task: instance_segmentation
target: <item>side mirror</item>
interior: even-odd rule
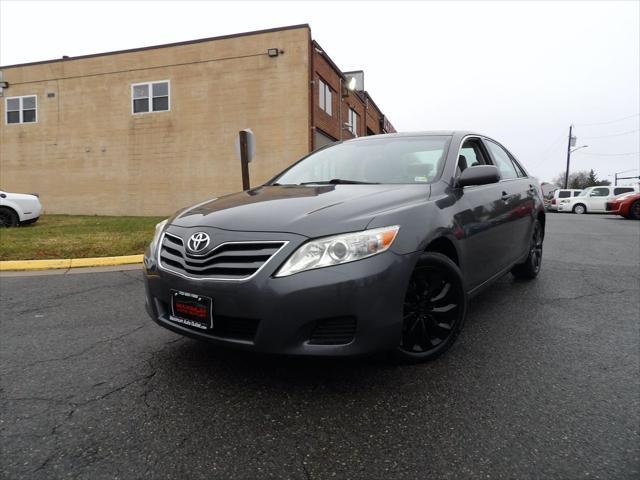
[[[492,165],[479,165],[468,167],[464,170],[463,170],[457,181],[457,186],[460,187],[490,184],[500,182],[500,174],[498,168]]]

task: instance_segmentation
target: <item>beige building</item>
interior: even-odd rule
[[[346,77],[312,39],[308,25],[298,26],[108,53],[1,67],[4,84],[1,106],[0,149],[0,187],[8,191],[39,193],[47,213],[130,215],[166,215],[179,208],[213,197],[242,190],[241,167],[236,155],[235,143],[239,129],[252,128],[256,138],[256,152],[250,167],[251,186],[260,184],[323,142],[394,130],[364,90],[351,92],[344,88]],[[337,80],[327,78],[320,93],[318,71],[326,70],[328,64]],[[322,125],[340,122],[333,136],[317,127],[318,118]],[[366,120],[347,122],[359,115]]]

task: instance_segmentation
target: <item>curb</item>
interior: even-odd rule
[[[79,268],[84,267],[91,267],[112,266],[141,263],[143,262],[143,254],[135,255],[108,257],[82,258],[74,259],[38,260],[0,261],[0,271],[15,271],[38,270]]]

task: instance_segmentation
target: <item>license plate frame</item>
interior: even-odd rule
[[[171,312],[168,319],[183,326],[194,327],[201,330],[209,330],[213,328],[213,300],[211,297],[178,290],[170,290],[170,302]]]

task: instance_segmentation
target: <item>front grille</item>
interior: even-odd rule
[[[204,255],[193,256],[186,252],[183,240],[179,237],[169,233],[164,233],[159,255],[161,266],[167,270],[194,278],[210,278],[234,280],[241,280],[253,276],[286,242],[279,241],[224,243],[214,248]]]
[[[353,341],[356,330],[356,320],[354,317],[346,316],[318,320],[312,332],[308,343],[316,345],[336,345],[347,344]]]

